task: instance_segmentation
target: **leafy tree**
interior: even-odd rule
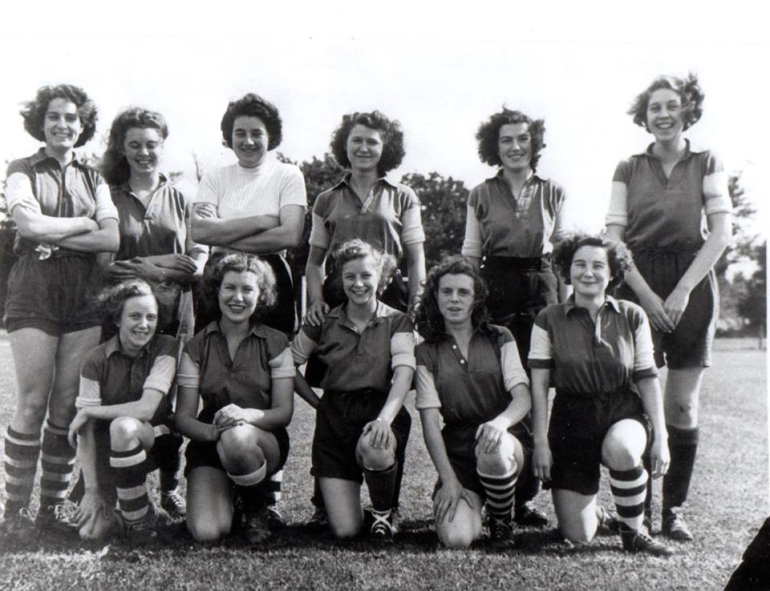
[[[421,201],[422,221],[426,236],[425,248],[426,262],[428,269],[436,264],[445,256],[460,253],[464,236],[466,209],[469,192],[462,181],[455,180],[451,177],[445,178],[436,172],[430,172],[427,177],[418,173],[410,173],[403,176],[401,182],[414,190]]]

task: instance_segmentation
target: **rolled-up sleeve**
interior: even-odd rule
[[[421,209],[419,201],[411,207],[403,212],[402,219],[401,241],[403,245],[425,242],[425,235],[421,219]]]
[[[658,377],[659,373],[656,366],[654,358],[654,349],[649,322],[645,314],[640,311],[637,322],[634,335],[634,364],[632,376],[633,381],[637,382],[642,379],[653,377]]]
[[[277,356],[269,360],[268,364],[270,368],[271,379],[290,378],[294,378],[296,374],[296,370],[291,349],[288,347]]]
[[[200,384],[200,367],[186,350],[182,354],[177,375],[177,383],[179,387],[198,389]]]
[[[306,330],[307,326],[303,326],[301,330],[296,335],[291,344],[291,352],[294,364],[298,366],[306,363],[308,359],[317,348],[317,343]]]
[[[505,389],[510,392],[516,385],[520,384],[529,385],[529,379],[522,365],[518,349],[516,344],[513,340],[504,344],[501,349],[501,363]]]
[[[149,373],[143,385],[144,389],[153,389],[161,392],[165,395],[167,395],[174,380],[176,369],[176,360],[174,356],[168,355],[159,355],[155,360]]]
[[[553,356],[553,348],[551,339],[546,327],[542,312],[538,317],[532,331],[530,351],[528,359],[530,368],[535,369],[550,369],[554,367]]]
[[[433,376],[429,369],[423,365],[417,365],[415,375],[416,396],[415,403],[416,410],[421,410],[431,408],[438,408],[442,407]]]
[[[391,367],[394,369],[400,366],[405,366],[415,370],[416,364],[414,349],[414,335],[413,331],[400,331],[394,333],[390,339]]]
[[[5,198],[8,212],[13,213],[13,209],[19,205],[23,205],[37,212],[41,211],[39,203],[34,195],[31,182],[29,176],[21,172],[13,172],[6,178]]]
[[[480,258],[482,255],[482,245],[481,228],[478,220],[476,217],[474,208],[469,201],[466,212],[465,235],[461,251],[462,256]]]

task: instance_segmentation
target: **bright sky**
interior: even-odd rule
[[[758,3],[731,2],[729,12],[701,2],[637,2],[622,10],[620,2],[541,2],[529,8],[477,0],[473,12],[434,11],[415,2],[382,2],[365,12],[360,4],[332,2],[264,9],[264,3],[216,2],[217,11],[196,12],[191,4],[176,6],[143,0],[122,4],[110,14],[103,3],[88,0],[69,5],[46,2],[6,8],[0,45],[5,81],[0,92],[0,158],[6,160],[28,155],[38,146],[23,130],[18,106],[44,84],[66,82],[81,85],[100,106],[99,138],[106,133],[113,117],[125,106],[142,105],[163,112],[172,130],[166,149],[166,168],[190,170],[193,152],[209,167],[230,162],[232,155],[221,146],[219,123],[228,100],[253,90],[277,104],[284,121],[284,143],[277,149],[293,160],[307,160],[326,152],[331,134],[344,113],[377,108],[401,122],[406,134],[407,156],[396,174],[434,171],[463,180],[469,189],[495,172],[478,161],[474,136],[479,123],[503,105],[546,119],[546,143],[538,172],[559,181],[567,191],[574,225],[592,230],[601,227],[616,161],[645,148],[651,137],[625,114],[631,100],[658,74],[697,71],[706,94],[704,119],[688,132],[694,143],[719,152],[729,170],[744,170],[745,184],[761,208],[760,228],[766,228],[769,214],[761,197],[768,194],[768,130],[767,106],[770,93],[766,23]],[[86,147],[101,151],[100,138]]]

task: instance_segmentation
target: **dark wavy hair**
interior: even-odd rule
[[[425,280],[425,288],[421,296],[421,301],[416,313],[416,327],[419,333],[429,342],[435,342],[446,334],[445,322],[438,305],[438,291],[441,278],[447,275],[467,275],[473,279],[474,293],[474,300],[471,320],[474,327],[488,334],[492,332],[489,322],[486,304],[488,292],[486,285],[480,273],[468,259],[459,255],[443,258],[440,263],[429,270]]]
[[[268,151],[275,149],[282,142],[282,120],[278,110],[273,104],[254,93],[249,93],[239,99],[230,102],[221,120],[221,127],[224,143],[227,147],[232,148],[232,136],[235,119],[240,116],[258,117],[264,124],[268,134]]]
[[[389,254],[383,252],[364,241],[356,238],[345,242],[334,252],[333,257],[335,267],[341,283],[344,265],[351,261],[369,257],[373,259],[380,273],[377,294],[381,295],[390,282],[393,273],[397,264],[395,257]]]
[[[84,145],[94,136],[98,117],[97,109],[95,104],[82,89],[73,85],[61,84],[44,86],[39,89],[34,100],[25,102],[20,113],[24,120],[24,128],[32,137],[45,143],[45,138],[43,130],[43,124],[47,110],[51,101],[57,98],[61,98],[76,104],[82,129],[81,133],[73,147],[79,147]]]
[[[547,146],[544,141],[545,125],[543,119],[533,119],[520,111],[508,109],[504,106],[501,111],[490,116],[488,120],[480,125],[476,134],[476,139],[478,143],[478,154],[481,161],[492,166],[502,166],[502,162],[499,156],[499,134],[501,127],[507,124],[513,124],[524,123],[528,125],[528,130],[532,138],[532,152],[530,168],[535,171],[540,158],[540,151]]]
[[[127,133],[131,129],[157,129],[162,139],[166,139],[169,133],[167,123],[163,115],[157,112],[137,107],[131,107],[120,113],[113,121],[109,134],[108,145],[101,162],[101,170],[108,184],[113,185],[118,185],[128,180],[130,176],[130,166],[124,154],[124,145]]]
[[[657,78],[641,93],[635,99],[627,113],[632,116],[634,123],[649,130],[647,123],[647,109],[651,95],[656,91],[662,89],[672,90],[680,96],[682,103],[682,116],[685,130],[699,121],[703,112],[703,103],[705,95],[700,86],[696,74],[691,73],[685,78],[674,76],[661,76]]]
[[[104,322],[117,325],[121,317],[126,301],[135,297],[151,295],[155,298],[158,306],[158,321],[156,330],[162,326],[166,320],[171,317],[170,309],[173,304],[161,296],[153,284],[143,279],[130,279],[104,288],[98,295],[97,300]]]
[[[351,165],[347,155],[347,142],[352,129],[359,124],[380,132],[383,144],[383,151],[377,166],[378,175],[383,176],[400,165],[405,155],[404,136],[399,122],[395,120],[392,121],[379,111],[375,110],[371,112],[360,112],[344,115],[340,125],[333,134],[330,145],[332,153],[337,161],[343,168],[350,169]]]
[[[589,234],[577,233],[565,237],[556,244],[552,255],[552,259],[555,267],[566,284],[571,284],[570,269],[575,253],[584,246],[602,247],[606,252],[610,270],[610,281],[607,289],[608,293],[623,282],[626,274],[633,266],[632,254],[623,243],[611,240],[603,236]]]
[[[249,319],[252,324],[261,320],[277,301],[275,276],[270,266],[258,257],[254,255],[249,255],[242,253],[228,254],[208,268],[203,278],[203,295],[209,310],[216,310],[216,314],[221,318],[221,311],[219,307],[219,291],[225,275],[231,271],[237,273],[247,271],[256,274],[259,294],[255,311]]]

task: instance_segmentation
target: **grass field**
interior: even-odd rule
[[[701,443],[687,519],[698,538],[693,544],[675,544],[677,554],[669,559],[624,555],[617,536],[602,536],[586,549],[568,548],[553,530],[520,529],[517,550],[502,554],[491,553],[482,546],[468,551],[450,551],[439,548],[432,530],[430,496],[436,475],[424,446],[413,398],[407,403],[414,420],[402,493],[403,532],[394,547],[385,551],[373,550],[364,539],[344,543],[336,542],[327,534],[312,534],[301,525],[310,517],[309,445],[313,426],[313,413],[300,399],[290,429],[293,447],[285,470],[283,512],[290,526],[255,551],[234,537],[215,547],[196,544],[186,533],[182,523],[166,523],[161,529],[161,542],[138,552],[116,543],[87,547],[44,539],[34,552],[4,547],[0,556],[0,589],[305,589],[721,589],[768,512],[767,390],[765,352],[756,350],[756,341],[717,341],[714,367],[708,372],[701,405]],[[0,337],[0,426],[10,421],[13,404],[13,373],[7,337]],[[539,495],[536,503],[553,517],[549,496]],[[610,505],[606,476],[602,484],[602,503]]]

